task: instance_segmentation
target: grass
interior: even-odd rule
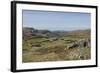
[[[85,38],[81,36],[78,37],[70,36],[63,36],[65,37],[61,37],[55,41],[50,41],[50,40],[49,38],[45,38],[39,37],[41,38],[33,37],[32,38],[27,40],[23,40],[23,49],[22,60],[24,63],[29,62],[36,62],[51,61],[62,61],[67,60],[65,61],[74,60],[86,60],[91,58],[91,52],[90,54],[91,49],[89,48],[80,49],[80,48],[67,49],[68,44],[67,44],[66,40],[77,40]],[[38,44],[42,46],[40,48],[39,46],[36,50],[34,47],[32,49],[32,44]],[[49,41],[46,41],[47,40]]]
[[[88,47],[87,50],[81,50],[83,51],[80,50],[79,52],[79,49],[71,50],[64,50],[66,51],[62,50],[57,49],[59,50],[55,49],[52,50],[50,49],[45,50],[45,49],[41,51],[41,50],[36,51],[35,53],[33,52],[28,53],[24,54],[23,55],[23,62],[36,62],[49,61],[59,61],[68,60],[66,61],[73,60],[83,60],[90,59],[90,50]]]

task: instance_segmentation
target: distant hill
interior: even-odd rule
[[[34,36],[39,37],[56,37],[60,36],[59,32],[52,32],[48,30],[39,30],[32,28],[27,27],[23,27],[23,38],[26,38]]]
[[[85,29],[87,30],[77,30],[68,32],[67,35],[72,36],[79,36],[82,37],[80,36],[90,38],[91,33],[90,29]]]
[[[88,37],[86,36],[90,37],[90,29],[85,30],[81,30],[69,31],[56,31],[42,30],[38,30],[33,28],[27,27],[23,27],[23,38],[28,38],[33,36],[40,37],[55,37],[68,36],[66,35],[73,36],[85,36]]]

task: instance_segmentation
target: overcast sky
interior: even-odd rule
[[[47,11],[42,11],[28,10],[23,10],[22,16],[23,18],[23,26],[26,27],[32,27],[36,29],[42,29],[54,31],[59,30],[68,31],[75,30],[88,29],[90,28],[91,20],[90,21],[91,17],[90,13],[85,13],[71,12],[61,12]]]

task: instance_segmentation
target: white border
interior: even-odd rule
[[[95,24],[96,26],[95,22],[96,24],[95,18],[96,20],[96,16],[95,12],[96,14],[95,10],[96,12],[95,8],[90,8],[74,7],[69,7],[65,6],[67,7],[53,6],[37,5],[20,4],[19,4],[17,4],[17,13],[16,11],[17,15],[17,23],[16,21],[17,25],[16,23],[17,27],[17,43],[16,47],[17,46],[16,50],[17,54],[16,59],[17,57],[17,70],[26,69],[31,69],[46,68],[59,67],[63,67],[78,66],[93,65],[97,64],[95,63],[96,57],[95,59],[96,55],[96,48],[95,48],[96,46],[95,41],[96,35],[95,26],[96,28]],[[49,62],[40,62],[36,63],[38,62],[34,63],[22,63],[22,9],[33,10],[41,10],[52,11],[56,11],[71,12],[80,12],[91,13],[91,60],[87,60],[75,61],[65,61]]]

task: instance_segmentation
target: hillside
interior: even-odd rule
[[[90,52],[91,48],[89,47],[91,47],[90,42],[91,41],[90,36],[90,31],[89,29],[85,30],[81,30],[69,31],[55,31],[43,30],[39,30],[32,28],[27,27],[23,27],[23,46],[22,44],[23,49],[22,60],[24,63],[29,62],[35,62],[52,61],[62,61],[67,60],[65,61],[74,60],[86,60],[91,58],[91,54]]]
[[[85,30],[81,30],[69,31],[55,31],[43,30],[39,30],[32,28],[27,27],[23,27],[23,38],[29,38],[33,36],[40,37],[56,37],[69,36],[75,36],[73,37],[78,36],[88,37],[89,39],[90,35],[89,37],[90,33],[90,30],[89,29]]]

